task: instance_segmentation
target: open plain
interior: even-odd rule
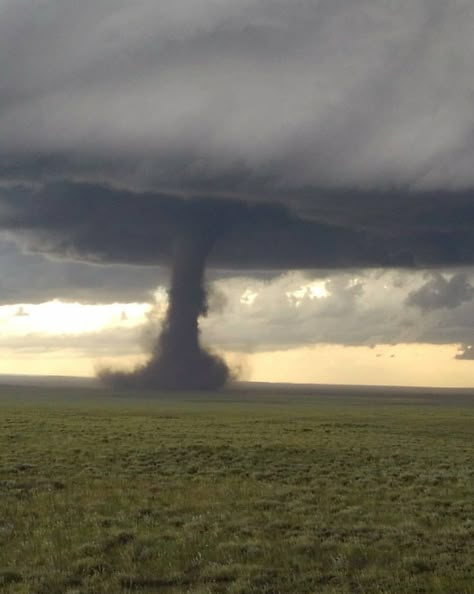
[[[0,591],[10,594],[224,593],[259,594],[427,593],[474,594],[474,396],[470,391],[268,386],[244,385],[216,393],[137,394],[112,393],[92,387],[68,386],[0,386]]]

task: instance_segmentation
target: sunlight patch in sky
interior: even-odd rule
[[[249,288],[247,288],[243,293],[240,298],[240,303],[245,305],[249,305],[249,306],[253,305],[259,294],[259,293]]]
[[[0,332],[4,335],[20,335],[32,333],[38,333],[51,335],[58,334],[78,334],[92,332],[96,332],[109,327],[119,326],[124,327],[133,327],[144,323],[151,306],[145,303],[121,303],[89,305],[65,302],[55,300],[40,304],[19,304],[0,307]]]
[[[327,287],[327,281],[311,281],[313,282],[302,285],[297,289],[286,292],[286,295],[291,304],[297,307],[306,299],[323,299],[329,297],[331,294]]]

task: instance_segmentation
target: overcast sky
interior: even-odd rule
[[[67,339],[56,340],[23,320],[23,334],[16,328],[18,307],[58,299],[89,304],[152,304],[156,289],[167,285],[174,238],[190,225],[222,227],[209,258],[208,278],[216,283],[211,296],[211,316],[202,324],[205,338],[216,347],[235,352],[288,351],[319,344],[371,347],[401,344],[456,345],[454,364],[473,359],[474,269],[474,4],[468,0],[196,0],[171,1],[71,0],[0,0],[0,304],[14,307],[0,315],[3,350],[13,360],[27,334],[39,350],[64,349]],[[136,353],[151,321],[141,311],[133,324],[108,322],[81,337],[81,348]]]

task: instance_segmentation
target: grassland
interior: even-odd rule
[[[433,593],[474,594],[474,397],[417,393],[323,394],[248,391],[135,398],[129,394],[112,395],[100,390],[17,387],[1,387],[0,392],[0,591],[10,594],[165,593],[324,593]]]

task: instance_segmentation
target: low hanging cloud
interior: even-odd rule
[[[302,272],[289,273],[269,282],[237,278],[230,282],[219,281],[217,287],[227,295],[227,306],[221,314],[212,315],[202,323],[204,340],[225,350],[250,352],[292,349],[300,346],[320,343],[359,346],[373,346],[380,343],[415,342],[422,328],[419,324],[419,317],[415,311],[401,307],[406,294],[405,288],[397,289],[394,284],[399,273],[388,273],[360,272],[346,272],[317,279],[311,279]],[[411,283],[416,282],[411,275],[404,274]],[[252,295],[252,300],[246,299],[247,295]]]
[[[57,299],[65,301],[78,301],[89,304],[120,302],[149,302],[159,285],[165,285],[168,281],[169,273],[164,267],[152,266],[137,266],[115,264],[101,265],[85,262],[72,261],[59,254],[54,256],[36,253],[25,253],[21,247],[26,247],[21,240],[17,246],[13,241],[0,241],[0,305],[20,303],[40,303]]]
[[[373,347],[380,344],[417,343],[446,344],[474,344],[474,300],[466,301],[456,307],[429,309],[422,316],[418,307],[406,307],[406,295],[420,289],[426,281],[422,271],[356,271],[309,278],[304,272],[289,273],[267,283],[254,279],[235,278],[231,281],[219,281],[216,286],[226,295],[227,305],[221,313],[212,315],[202,323],[203,339],[225,350],[238,350],[251,352],[290,349],[318,343]],[[472,282],[474,273],[465,271],[465,275]]]
[[[409,294],[406,301],[408,305],[416,306],[423,310],[431,310],[441,308],[446,308],[453,309],[465,302],[471,301],[474,297],[474,288],[469,282],[465,273],[458,273],[453,275],[448,279],[440,273],[431,273],[429,280],[423,286]]]
[[[474,345],[470,344],[464,344],[455,356],[456,359],[461,360],[465,360],[470,361],[474,360]]]
[[[412,267],[460,266],[474,263],[474,237],[471,227],[474,210],[471,192],[390,192],[315,192],[313,210],[292,207],[291,201],[255,202],[239,199],[210,198],[199,196],[183,198],[169,194],[139,193],[116,189],[106,186],[61,182],[33,188],[13,186],[0,190],[0,229],[30,252],[46,254],[77,261],[87,261],[100,264],[121,264],[157,266],[168,263],[172,256],[176,237],[194,227],[212,228],[217,234],[208,258],[211,267],[230,269],[282,270],[307,268],[336,269],[364,267]],[[359,208],[349,209],[354,202]]]

